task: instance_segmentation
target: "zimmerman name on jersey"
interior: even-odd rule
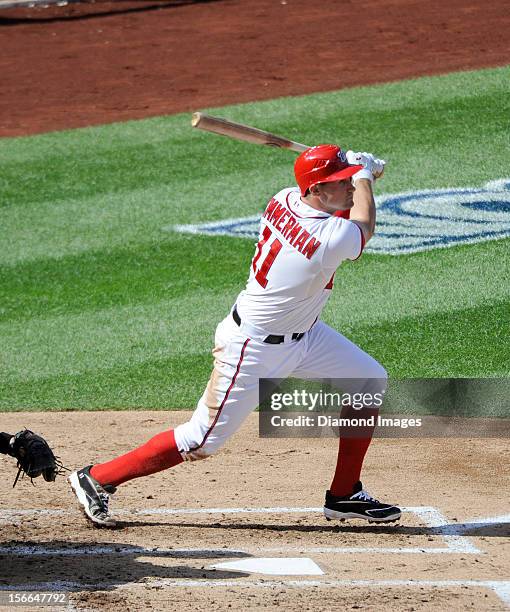
[[[256,326],[270,333],[306,332],[315,323],[329,296],[335,271],[344,259],[355,260],[360,256],[364,245],[363,235],[359,227],[347,219],[316,210],[301,200],[299,188],[287,188],[276,194],[269,202],[262,216],[259,237],[246,288],[238,297],[237,306],[240,315]]]

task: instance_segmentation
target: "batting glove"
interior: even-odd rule
[[[369,180],[373,183],[374,180],[381,177],[384,174],[385,160],[375,158],[373,154],[364,152],[363,153],[359,152],[347,151],[346,155],[348,163],[355,165],[364,165],[363,169],[353,175],[352,178],[354,185],[358,179],[364,178]]]

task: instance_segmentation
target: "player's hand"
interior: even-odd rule
[[[353,176],[353,180],[355,183],[357,179],[363,178],[367,178],[372,181],[382,176],[384,172],[384,168],[386,163],[385,160],[375,158],[373,154],[365,152],[355,152],[350,150],[345,153],[349,164],[358,165],[363,165],[363,170],[361,170]]]
[[[369,159],[371,163],[371,170],[375,180],[383,175],[386,161],[382,159],[375,158],[373,154],[369,153],[363,153],[362,155],[367,159]]]

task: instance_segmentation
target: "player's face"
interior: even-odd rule
[[[354,186],[353,186],[350,178],[345,180],[323,183],[317,185],[317,196],[320,200],[321,207],[325,212],[333,213],[339,210],[347,210],[353,207],[353,202]]]

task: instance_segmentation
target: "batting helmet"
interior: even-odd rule
[[[301,192],[301,196],[305,196],[310,188],[319,183],[339,181],[350,177],[363,168],[363,165],[350,165],[347,161],[345,153],[338,146],[329,144],[315,146],[308,149],[299,155],[295,162],[294,169],[296,180]]]

